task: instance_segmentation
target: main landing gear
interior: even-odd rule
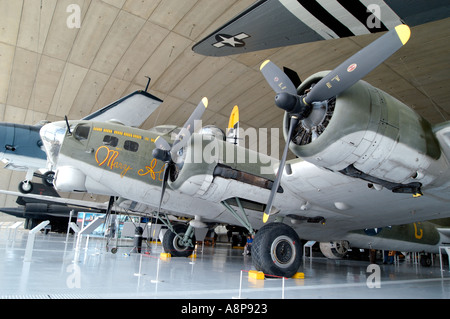
[[[290,278],[298,271],[302,261],[302,246],[301,241],[294,229],[288,225],[281,222],[273,222],[265,225],[257,232],[253,241],[251,251],[253,264],[256,269],[268,275],[272,275]],[[240,199],[235,197],[232,201],[221,201],[222,205],[251,233],[255,233],[247,217]],[[231,205],[239,207],[240,215]]]
[[[253,263],[256,269],[261,271],[266,274],[290,278],[298,271],[302,261],[302,248],[300,239],[295,231],[289,226],[283,223],[275,222],[263,226],[256,234],[252,246],[252,253]]]
[[[165,252],[170,254],[174,257],[187,257],[191,256],[194,250],[196,240],[193,227],[189,225],[180,224],[176,224],[164,234],[163,241],[163,247]]]

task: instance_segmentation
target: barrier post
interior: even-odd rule
[[[241,296],[242,286],[243,270],[241,270],[240,273],[240,277],[239,292],[238,297],[233,297],[233,299],[242,299]]]
[[[71,210],[70,212],[68,224],[66,238],[66,244],[68,241],[69,235],[70,233],[71,225],[73,222],[72,223],[72,219],[74,212],[74,210]]]
[[[23,224],[24,223],[20,221],[18,222],[17,222],[11,226],[8,227],[9,231],[8,236],[8,241],[10,240],[11,232],[12,230],[13,232],[13,237],[12,241],[15,241],[16,231],[17,233],[17,228]]]
[[[439,247],[440,263],[440,269],[441,273],[444,272],[443,265],[442,252],[442,248],[447,253],[449,262],[449,271],[450,269],[450,247],[445,246],[441,246]]]
[[[80,249],[81,242],[82,240],[82,236],[86,234],[87,235],[91,234],[103,221],[104,217],[97,217],[91,222],[77,233],[76,245],[75,250],[74,262],[76,263],[79,262]]]
[[[162,281],[159,281],[159,274],[160,262],[160,258],[158,258],[157,265],[157,269],[156,278],[155,280],[151,280],[152,283],[158,283]]]
[[[139,272],[134,274],[134,276],[142,276],[143,274],[141,273],[142,259],[142,254],[140,254],[139,270]]]
[[[42,229],[50,223],[50,221],[46,220],[48,221],[44,221],[39,224],[29,232],[26,249],[24,257],[24,262],[31,262],[31,258],[32,256],[35,238],[36,233]]]

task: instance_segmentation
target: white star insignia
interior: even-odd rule
[[[246,43],[241,40],[250,37],[250,36],[245,33],[242,33],[232,36],[224,34],[220,34],[216,35],[216,40],[219,41],[213,44],[216,48],[220,48],[224,46],[239,47],[241,47],[245,45],[245,44]]]

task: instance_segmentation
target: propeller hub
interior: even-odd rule
[[[275,97],[275,104],[280,108],[284,110],[289,113],[293,112],[296,108],[296,107],[299,102],[297,96],[291,94],[286,92],[280,92],[282,93],[278,93]]]
[[[170,151],[161,149],[159,148],[154,148],[152,152],[152,156],[158,160],[160,160],[166,163],[169,163],[171,160],[171,156]]]
[[[275,104],[280,108],[284,110],[292,115],[297,115],[298,118],[303,119],[310,115],[312,109],[311,105],[307,104],[302,100],[304,100],[302,96],[295,95],[285,92],[280,92],[275,97]]]

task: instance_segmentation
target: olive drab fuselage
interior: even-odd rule
[[[149,184],[160,185],[162,180],[162,173],[166,164],[152,158],[152,151],[154,147],[153,140],[159,136],[153,132],[138,129],[105,122],[75,122],[72,133],[66,135],[60,153],[66,156],[80,161],[92,166],[115,173],[120,178],[127,177],[142,180]]]
[[[174,126],[161,126],[146,130],[129,127],[110,122],[70,121],[71,130],[66,132],[64,139],[59,150],[55,181],[55,187],[65,191],[89,191],[88,187],[77,189],[74,184],[71,190],[69,179],[62,184],[64,167],[68,165],[80,170],[80,174],[90,175],[86,167],[90,167],[89,171],[94,175],[99,176],[98,169],[112,174],[112,179],[107,182],[106,188],[117,189],[123,179],[138,181],[150,186],[161,186],[165,166],[169,164],[153,157],[152,153],[155,147],[154,141],[159,137],[164,139],[171,143],[180,129]],[[216,138],[210,135],[198,134],[193,134],[191,140],[185,148],[180,151],[185,152],[182,165],[178,165],[177,178],[172,177],[169,183],[172,189],[180,189],[192,195],[198,191],[190,180],[201,178],[206,174],[212,176],[218,165],[223,168],[219,173],[227,169],[245,175],[241,179],[244,183],[266,187],[274,177],[273,173],[262,172],[261,167],[270,167],[274,159]],[[96,177],[96,182],[103,182]],[[114,195],[115,191],[111,194],[102,193],[108,195]]]

